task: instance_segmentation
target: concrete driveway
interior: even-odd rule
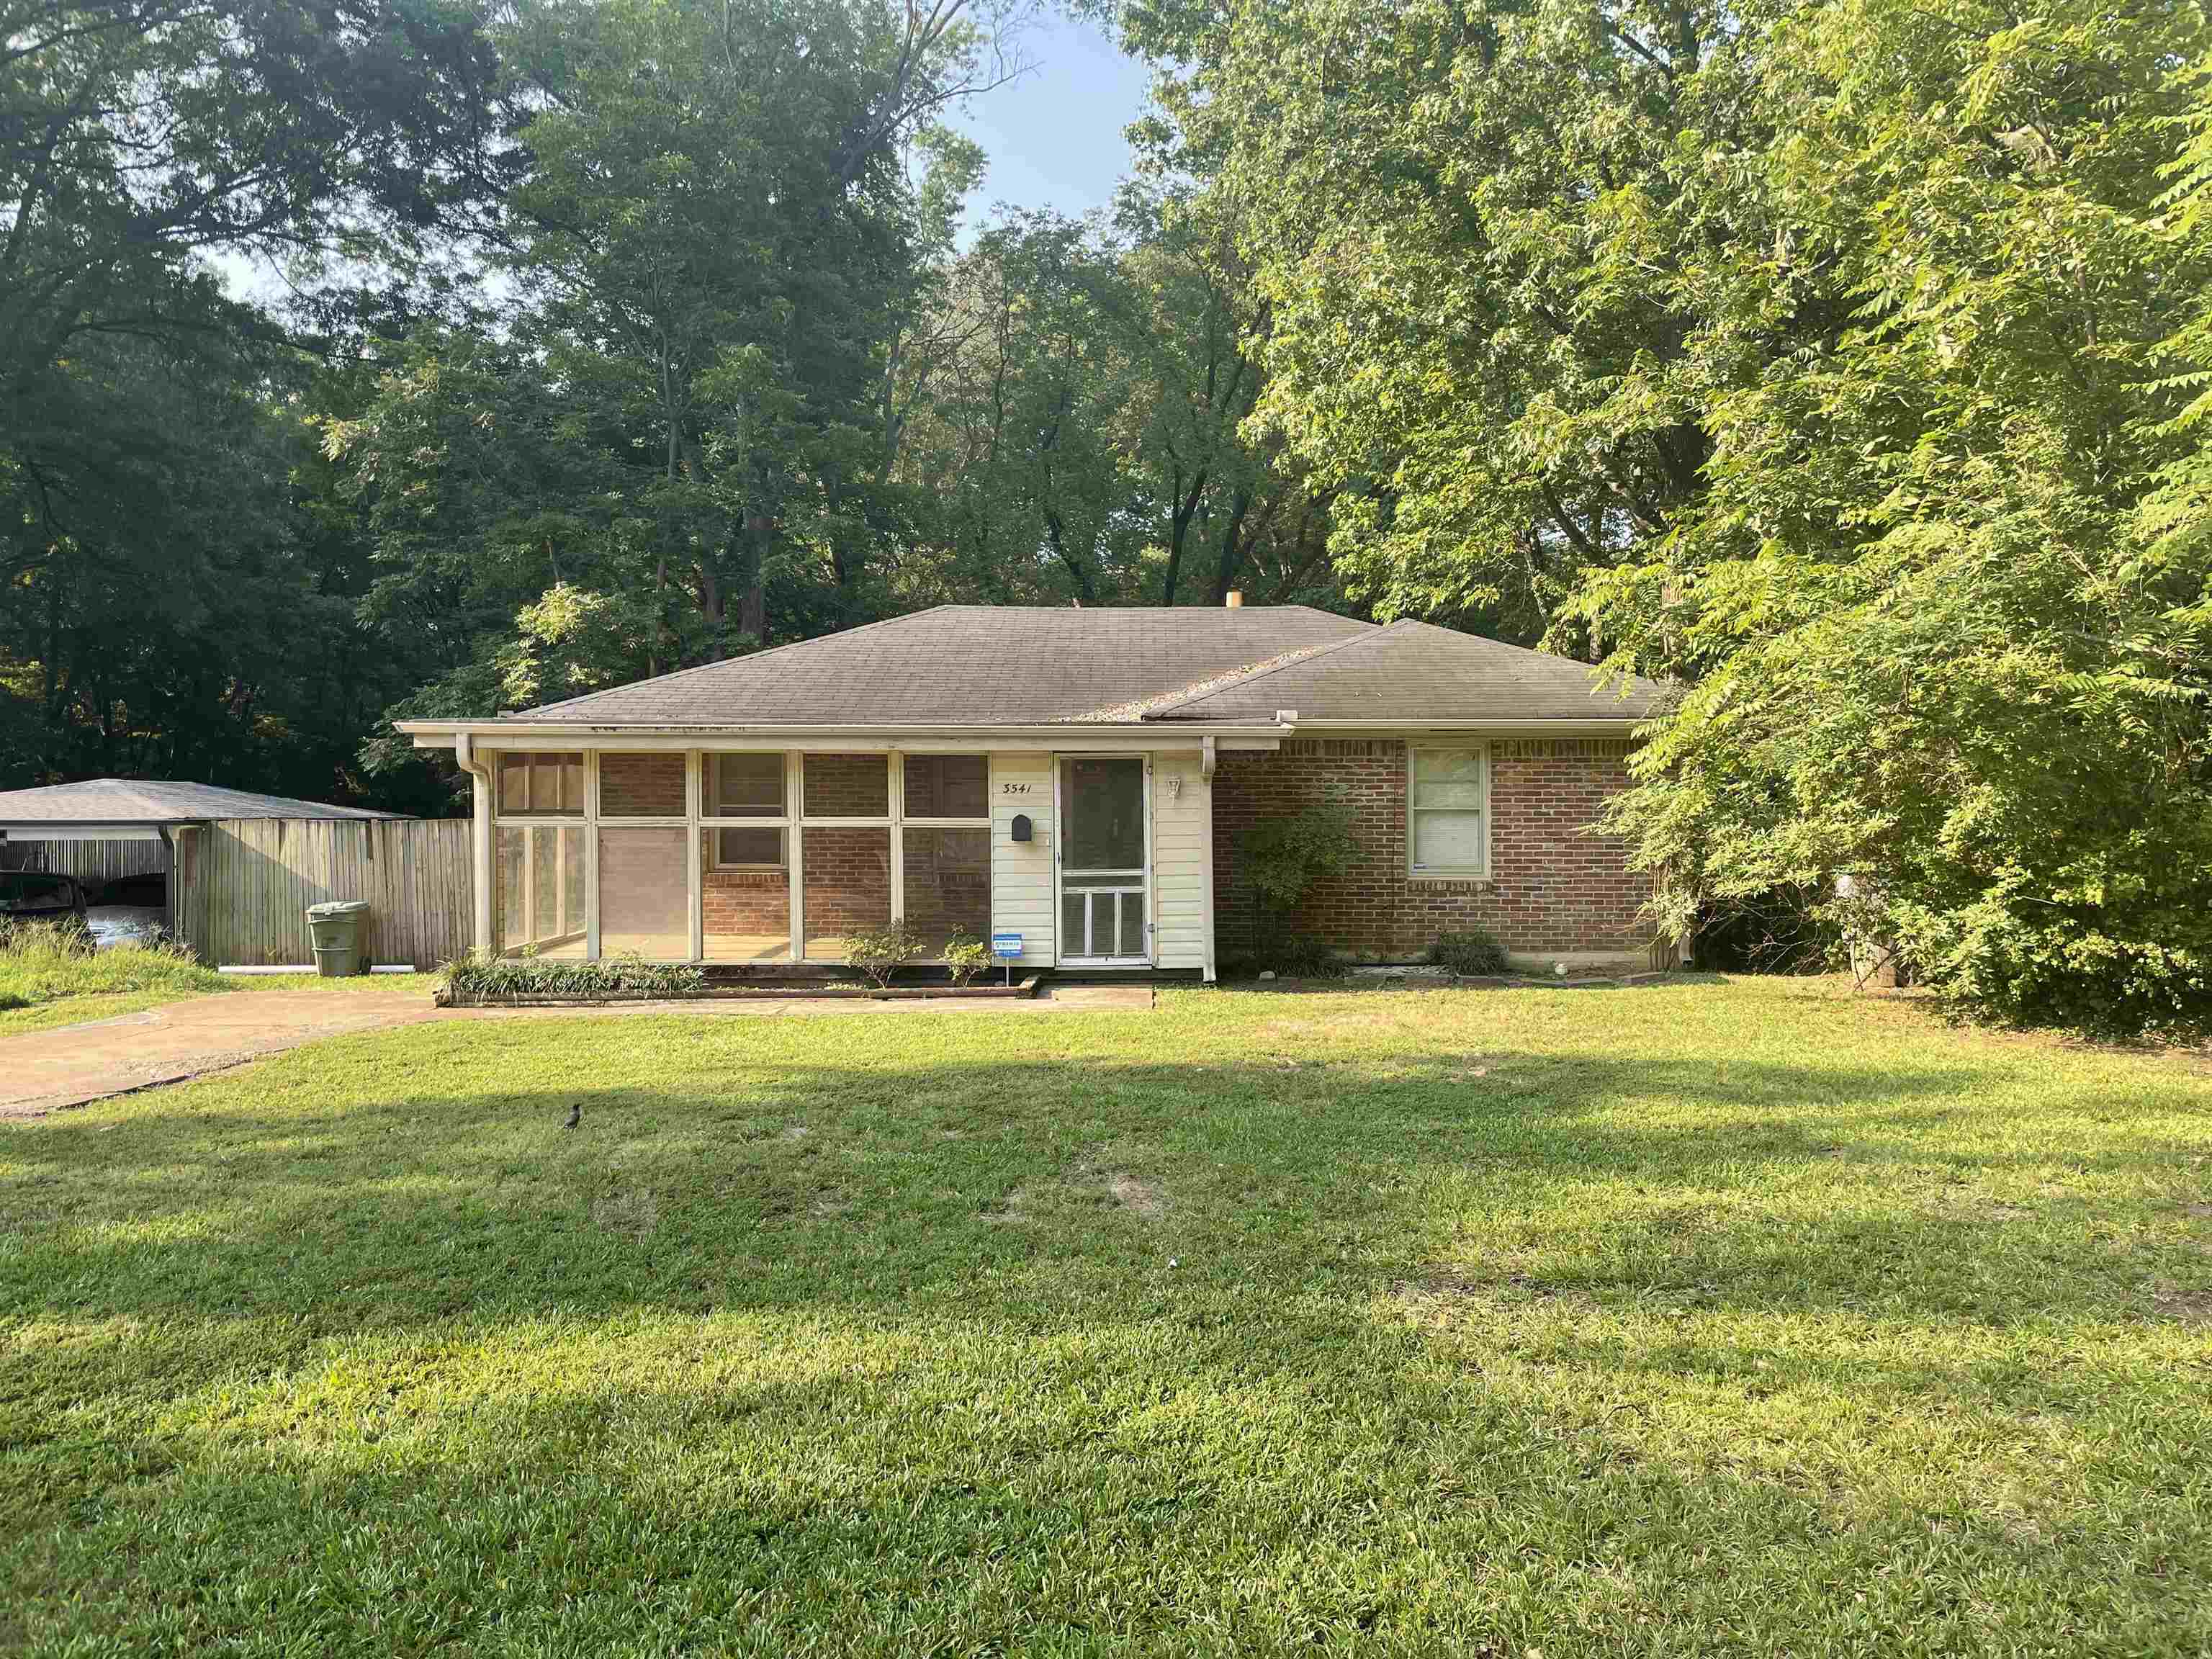
[[[440,1017],[427,984],[406,989],[215,994],[98,1021],[0,1038],[0,1118],[31,1118],[109,1097],[220,1070],[327,1036],[407,1024]]]

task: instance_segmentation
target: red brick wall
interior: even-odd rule
[[[1376,961],[1418,960],[1441,933],[1479,924],[1516,954],[1644,954],[1652,934],[1636,915],[1649,892],[1646,878],[1628,869],[1620,842],[1581,831],[1596,818],[1607,797],[1627,782],[1626,740],[1501,738],[1490,741],[1491,877],[1480,881],[1413,880],[1407,873],[1406,805],[1407,744],[1401,739],[1294,739],[1277,751],[1221,754],[1213,785],[1217,951],[1233,963],[1253,949],[1253,897],[1237,874],[1243,838],[1263,818],[1299,810],[1335,789],[1352,807],[1364,856],[1352,873],[1316,885],[1292,921],[1296,931],[1348,957]]]
[[[787,934],[790,926],[788,876],[785,870],[757,871],[708,869],[702,873],[702,903],[703,933],[710,937],[720,934]]]

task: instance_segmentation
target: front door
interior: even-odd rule
[[[1152,961],[1152,931],[1149,897],[1148,764],[1142,757],[1061,757],[1058,781],[1059,962],[1066,966],[1147,966]]]

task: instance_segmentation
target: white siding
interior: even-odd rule
[[[1156,963],[1162,969],[1200,969],[1206,960],[1205,924],[1206,920],[1205,832],[1210,809],[1210,787],[1202,778],[1200,757],[1194,753],[1157,753],[1153,757],[1153,877]]]
[[[1019,960],[1022,964],[1049,968],[1054,962],[1053,837],[1054,830],[1053,757],[1048,754],[998,752],[991,757],[992,902],[994,931],[1019,932],[1024,946]],[[1034,839],[1023,844],[1012,840],[1012,818],[1024,813],[1031,820]]]

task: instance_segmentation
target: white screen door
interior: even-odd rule
[[[1063,757],[1060,762],[1059,812],[1060,963],[1077,966],[1145,966],[1151,962],[1146,766],[1143,757]]]

